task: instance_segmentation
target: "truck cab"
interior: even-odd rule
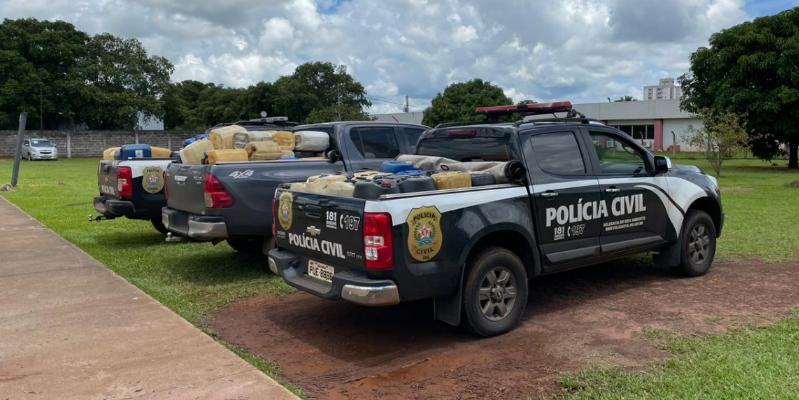
[[[416,146],[416,156],[445,157],[447,170],[462,170],[494,162],[503,173],[493,185],[383,195],[374,200],[279,189],[276,194],[276,249],[270,251],[270,265],[292,286],[324,298],[341,299],[372,307],[429,298],[434,299],[436,318],[456,326],[464,322],[476,334],[487,337],[509,331],[519,323],[527,303],[527,281],[537,276],[600,263],[637,253],[656,252],[654,261],[693,277],[709,271],[724,221],[717,181],[694,168],[674,167],[667,157],[655,156],[623,132],[579,115],[568,102],[492,107],[477,110],[490,117],[512,113],[531,114],[567,112],[563,118],[527,119],[514,123],[458,124],[437,127],[424,133]],[[423,161],[414,166],[434,165],[429,174],[441,173],[441,165]]]

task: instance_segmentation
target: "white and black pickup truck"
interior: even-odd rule
[[[280,188],[274,196],[276,248],[269,252],[270,264],[292,286],[324,298],[346,300],[364,305],[380,306],[421,299],[434,299],[435,318],[454,325],[464,323],[479,336],[503,334],[517,325],[528,302],[528,280],[537,276],[599,263],[636,253],[654,252],[654,262],[690,276],[706,274],[713,262],[717,237],[722,233],[723,216],[718,182],[695,167],[673,167],[667,157],[653,155],[625,133],[576,114],[568,102],[486,108],[486,114],[570,111],[568,117],[503,124],[496,123],[438,127],[425,132],[417,144],[416,155],[449,157],[456,160],[512,161],[518,169],[507,183],[473,187],[382,195],[375,199],[322,195]]]
[[[143,158],[145,159],[113,160],[101,160],[98,167],[98,187],[100,194],[93,199],[94,209],[101,214],[104,219],[113,219],[119,217],[125,217],[132,219],[149,220],[155,229],[164,234],[168,232],[162,223],[161,210],[166,203],[164,191],[165,184],[164,174],[169,164],[174,160],[170,159]]]

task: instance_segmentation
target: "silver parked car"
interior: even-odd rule
[[[22,150],[22,155],[29,160],[40,160],[47,159],[58,160],[58,153],[57,149],[53,143],[47,139],[39,138],[34,138],[30,139],[24,139]]]

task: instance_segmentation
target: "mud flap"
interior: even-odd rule
[[[652,261],[655,268],[661,268],[666,269],[680,265],[681,257],[681,240],[677,240],[653,255]]]
[[[458,288],[452,295],[448,296],[434,297],[434,310],[435,318],[438,320],[454,326],[459,326],[461,322],[461,315],[463,284],[463,277],[465,268],[462,268]]]

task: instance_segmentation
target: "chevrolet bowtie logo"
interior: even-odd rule
[[[321,230],[321,229],[314,227],[316,226],[311,225],[306,228],[306,233],[310,235],[311,236],[316,236],[320,234]]]

